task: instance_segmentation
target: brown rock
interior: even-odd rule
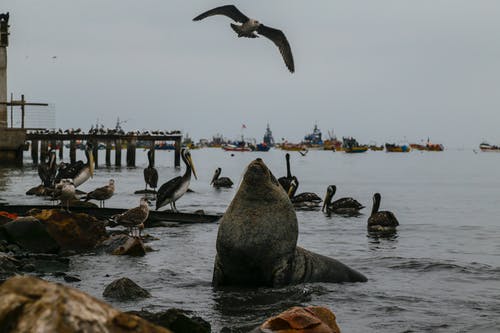
[[[276,316],[269,319],[258,328],[252,332],[256,333],[260,332],[287,333],[340,333],[340,329],[337,324],[333,312],[327,308],[318,306],[311,306],[309,307],[294,307]]]
[[[106,252],[115,255],[144,256],[147,252],[144,244],[141,239],[133,237],[123,234],[114,234],[109,238],[101,243],[101,247],[103,247]]]
[[[104,223],[89,215],[84,213],[71,213],[57,209],[52,209],[48,210],[42,210],[33,216],[45,225],[50,236],[55,239],[63,251],[68,250],[83,251],[92,249],[103,239],[107,237]]]
[[[151,297],[151,294],[146,290],[142,288],[134,282],[126,277],[115,280],[106,287],[103,293],[104,297],[117,299],[124,300],[133,300],[138,298]]]
[[[0,332],[5,333],[58,332],[71,333],[75,332],[110,333],[125,333],[129,332],[154,333],[173,333],[167,329],[154,325],[143,319],[136,316],[123,313],[113,308],[109,305],[73,288],[47,282],[37,278],[25,276],[18,276],[10,279],[0,285]]]

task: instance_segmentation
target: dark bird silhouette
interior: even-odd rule
[[[154,190],[156,191],[157,186],[158,182],[158,172],[153,163],[153,151],[149,150],[147,154],[148,160],[148,166],[144,170],[145,190],[147,190],[148,185]]]
[[[93,157],[92,148],[90,145],[87,145],[85,152],[87,159],[86,163],[80,160],[76,162],[71,164],[62,164],[59,168],[58,172],[56,176],[55,182],[58,183],[63,179],[72,179],[75,187],[77,187],[82,184],[89,179],[93,177],[94,167],[94,161]]]
[[[130,209],[123,213],[112,217],[116,223],[124,226],[128,228],[129,234],[133,237],[135,237],[134,232],[135,228],[138,232],[138,236],[140,239],[140,232],[144,227],[144,223],[147,219],[149,215],[149,203],[146,197],[142,197],[140,200],[140,206]]]
[[[333,198],[336,192],[336,185],[329,185],[327,190],[322,209],[322,211],[325,211],[329,213],[334,213],[344,215],[358,215],[360,210],[365,207],[355,199],[351,197],[344,197],[334,201],[333,202]]]
[[[299,194],[295,194],[298,188],[299,183],[296,177],[293,177],[288,193],[290,199],[295,208],[309,210],[318,208],[322,200],[318,195],[312,192],[304,192]]]
[[[242,25],[230,24],[231,27],[236,33],[240,37],[255,38],[259,37],[257,33],[270,39],[278,48],[289,71],[293,73],[294,71],[294,61],[289,43],[286,37],[282,31],[267,26],[254,19],[248,17],[242,13],[233,5],[227,5],[214,8],[203,13],[194,18],[193,21],[198,21],[210,16],[217,15],[223,15],[228,17],[241,24]]]
[[[83,199],[86,201],[93,200],[98,200],[100,204],[100,207],[104,208],[105,205],[104,202],[112,197],[114,193],[115,189],[115,181],[112,179],[110,179],[108,185],[103,186],[96,189],[88,193],[87,194]]]
[[[172,211],[177,212],[175,202],[186,193],[189,187],[190,182],[192,173],[196,179],[197,178],[193,162],[190,153],[188,149],[181,149],[181,156],[185,164],[186,168],[184,175],[176,177],[163,184],[159,189],[157,193],[156,210],[170,203]]]
[[[45,187],[49,188],[54,186],[55,179],[57,170],[56,157],[56,152],[52,148],[49,152],[49,159],[48,163],[44,161],[38,165],[37,170],[42,183]]]
[[[230,178],[226,177],[220,177],[221,172],[221,168],[219,166],[215,171],[212,179],[210,184],[217,188],[224,187],[224,188],[228,188],[232,187],[233,183]]]
[[[368,231],[387,232],[394,232],[399,224],[398,220],[392,212],[388,211],[379,211],[380,204],[381,200],[381,196],[379,193],[375,193],[373,197],[373,205],[371,215],[368,219],[368,226],[367,224]]]
[[[287,173],[286,177],[280,177],[278,180],[278,181],[286,192],[288,193],[290,186],[290,185],[294,178],[292,177],[290,165],[290,154],[288,153],[286,153],[285,157],[286,161],[286,165]]]

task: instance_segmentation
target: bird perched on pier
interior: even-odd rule
[[[298,190],[299,183],[296,177],[293,177],[288,193],[290,199],[295,208],[300,209],[309,210],[318,208],[322,200],[318,195],[312,192],[305,192],[295,195],[297,188]]]
[[[134,232],[135,228],[138,232],[138,237],[140,237],[140,232],[144,227],[144,223],[147,219],[149,215],[149,200],[145,197],[141,197],[139,206],[128,210],[121,214],[116,215],[112,217],[116,223],[124,226],[128,229],[130,236],[135,237]]]
[[[219,166],[215,171],[212,179],[210,184],[217,188],[224,187],[224,188],[228,188],[232,187],[233,183],[230,178],[226,177],[220,177],[221,172],[221,168]]]
[[[233,5],[226,5],[224,6],[216,7],[201,14],[194,18],[193,21],[198,21],[210,16],[217,15],[224,15],[232,19],[236,22],[241,23],[240,25],[230,23],[231,28],[235,31],[238,37],[257,38],[259,34],[266,37],[272,41],[278,48],[288,69],[292,74],[294,71],[294,62],[290,46],[284,33],[280,30],[266,26],[255,19],[249,18],[241,12]]]
[[[290,166],[290,154],[288,153],[286,153],[285,158],[286,158],[286,162],[287,176],[285,177],[280,177],[278,180],[278,181],[286,192],[288,193],[290,186],[290,185],[294,178],[292,176]]]
[[[105,205],[104,202],[113,196],[115,189],[115,181],[112,179],[110,179],[108,184],[104,186],[98,188],[90,192],[83,198],[82,199],[86,202],[93,199],[94,200],[98,200],[100,204],[99,206],[103,209]]]
[[[358,215],[360,210],[365,207],[355,199],[351,197],[344,197],[337,200],[333,201],[333,197],[336,192],[336,185],[329,185],[327,190],[322,209],[322,211],[325,211],[329,213],[334,213],[344,215]]]
[[[381,200],[381,196],[379,193],[375,193],[373,197],[373,204],[372,211],[367,224],[368,231],[383,232],[395,232],[396,228],[399,224],[398,220],[392,212],[388,211],[379,211],[380,204]]]
[[[56,190],[58,193],[58,198],[60,201],[61,205],[61,209],[63,209],[63,206],[65,202],[66,204],[66,211],[70,212],[69,207],[70,201],[74,199],[75,197],[75,187],[72,179],[63,179],[60,183],[56,185]]]
[[[184,147],[181,151],[181,156],[186,168],[184,175],[176,177],[163,184],[160,188],[157,193],[156,210],[168,204],[170,204],[172,211],[177,212],[175,202],[186,193],[189,187],[190,182],[192,173],[197,180],[195,168],[189,150]]]
[[[153,152],[154,151],[150,150],[147,152],[148,162],[148,166],[144,170],[145,190],[146,192],[148,185],[149,185],[155,192],[157,187],[158,181],[158,172],[154,166],[153,159]]]
[[[92,150],[92,145],[87,145],[85,150],[85,154],[87,158],[87,162],[85,163],[80,160],[75,162],[71,164],[62,164],[58,171],[55,181],[59,182],[63,179],[72,179],[75,187],[79,186],[89,179],[93,177],[94,167],[94,162]]]

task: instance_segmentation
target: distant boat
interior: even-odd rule
[[[387,152],[409,152],[411,151],[411,147],[408,145],[402,145],[392,144],[386,143],[385,146]]]
[[[348,147],[344,148],[344,151],[347,153],[362,153],[367,151],[368,150],[368,146],[354,146],[352,147]]]
[[[491,145],[485,142],[484,142],[479,145],[480,150],[486,152],[500,152],[500,147],[495,145]]]
[[[375,151],[382,151],[384,150],[384,146],[383,145],[379,146],[375,145],[370,145],[369,148],[370,150]]]
[[[262,152],[268,151],[270,150],[270,146],[265,143],[260,143],[256,145],[256,151],[264,151]]]
[[[302,144],[295,144],[284,142],[286,143],[281,144],[280,147],[282,150],[291,151],[301,151],[305,150],[305,146]]]
[[[251,151],[253,150],[249,147],[245,146],[239,146],[228,144],[224,144],[226,145],[222,145],[222,149],[226,151],[233,151],[246,152]]]
[[[369,146],[365,145],[360,145],[355,138],[351,137],[343,137],[343,142],[342,146],[343,150],[347,153],[362,153],[367,151]]]

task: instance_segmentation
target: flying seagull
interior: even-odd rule
[[[224,6],[216,7],[201,14],[194,18],[193,21],[199,21],[207,17],[215,15],[224,15],[229,17],[235,21],[241,23],[240,25],[230,23],[231,28],[237,33],[239,37],[255,38],[259,37],[256,33],[264,36],[270,39],[278,48],[288,69],[293,73],[294,71],[294,62],[290,46],[284,34],[281,30],[275,29],[267,26],[254,19],[249,18],[238,10],[235,5],[226,5]]]

